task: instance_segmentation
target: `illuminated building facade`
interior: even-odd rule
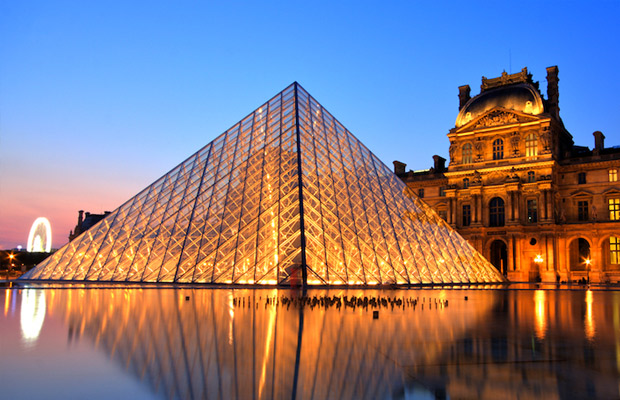
[[[459,111],[454,128],[450,130],[449,167],[445,167],[445,159],[435,155],[433,169],[406,173],[404,163],[394,161],[395,172],[405,183],[512,281],[567,281],[620,282],[620,183],[617,178],[620,167],[620,147],[605,148],[603,132],[594,132],[595,149],[574,145],[572,136],[565,128],[559,113],[558,67],[547,67],[547,99],[543,98],[538,86],[525,67],[521,72],[490,79],[483,77],[480,94],[471,98],[469,85],[459,87]]]
[[[284,285],[375,285],[503,282],[505,278],[444,221],[407,189],[405,184],[299,85],[294,83],[75,239],[27,274],[24,279],[46,280]]]

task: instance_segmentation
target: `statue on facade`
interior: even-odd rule
[[[512,147],[512,151],[514,156],[518,156],[520,153],[519,147],[520,141],[520,137],[518,133],[514,132],[511,137],[510,142]]]
[[[477,160],[482,160],[483,158],[483,145],[481,141],[477,141],[474,145],[475,151],[476,149],[476,154]]]
[[[480,172],[476,170],[475,172],[474,170],[474,176],[472,180],[472,183],[475,184],[481,184],[482,182],[482,178]]]
[[[456,153],[457,147],[455,143],[451,141],[449,149],[450,163],[455,163],[456,159]]]
[[[550,132],[546,129],[545,129],[540,136],[541,143],[543,148],[543,152],[547,152],[550,151],[550,145],[551,137]]]

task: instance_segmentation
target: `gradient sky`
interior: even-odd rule
[[[619,145],[618,120],[620,113],[620,88],[618,69],[620,54],[620,2],[492,2],[336,1],[224,2],[190,1],[0,1],[0,249],[25,246],[30,226],[39,215],[51,220],[54,249],[64,245],[81,209],[96,213],[113,210],[294,81],[299,83],[390,167],[395,159],[408,163],[408,170],[430,168],[433,154],[448,156],[448,131],[453,127],[458,110],[458,85],[470,84],[473,96],[479,93],[481,76],[496,77],[503,71],[518,72],[526,65],[546,96],[546,66],[558,65],[561,117],[579,145],[593,146],[592,132],[599,129],[607,136],[606,146]]]

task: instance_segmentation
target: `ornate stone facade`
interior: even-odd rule
[[[559,115],[558,67],[547,67],[547,100],[542,94],[526,68],[516,74],[503,74],[498,78],[489,79],[482,77],[481,93],[471,99],[469,86],[459,86],[459,112],[455,126],[448,134],[450,149],[449,168],[444,167],[441,157],[435,156],[435,166],[427,171],[405,172],[405,165],[399,162],[397,174],[437,212],[512,281],[565,281],[620,282],[620,182],[617,177],[620,166],[620,147],[604,148],[604,134],[594,131],[595,145],[593,149],[574,145],[572,136],[566,129]]]

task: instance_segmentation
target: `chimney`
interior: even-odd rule
[[[471,99],[470,94],[471,89],[469,85],[459,86],[459,111],[463,108],[466,103]]]
[[[558,66],[547,67],[547,85],[548,109],[549,113],[557,119],[559,119],[559,93],[558,84],[559,80],[558,75]]]
[[[605,137],[603,133],[599,131],[594,131],[593,135],[595,139],[595,143],[594,150],[595,154],[599,154],[604,148],[604,141]]]
[[[84,212],[83,210],[79,210],[78,222],[78,226],[82,226],[81,225],[83,221],[83,216]]]
[[[445,171],[445,165],[446,159],[438,155],[433,155],[434,164],[434,168],[435,172],[439,173]]]
[[[394,168],[394,172],[396,175],[400,175],[405,174],[405,172],[406,164],[396,160],[394,162],[393,160]]]

